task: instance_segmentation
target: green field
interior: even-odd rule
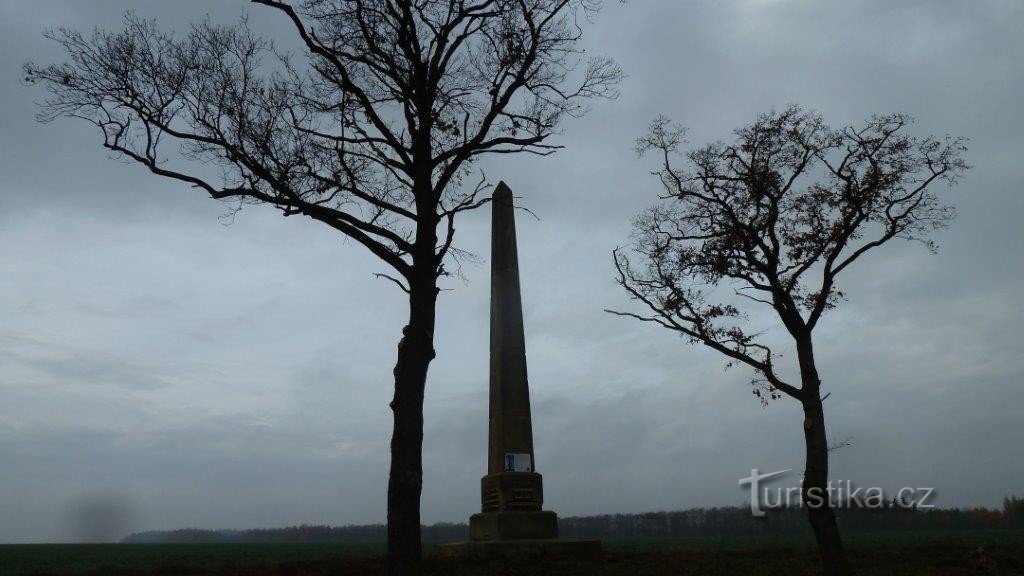
[[[324,544],[158,544],[46,545],[0,545],[0,576],[52,576],[299,575],[358,575],[383,573],[382,545]],[[803,537],[776,537],[772,538],[700,538],[605,541],[605,560],[591,563],[510,563],[500,564],[461,563],[430,557],[427,563],[428,574],[475,575],[555,574],[564,575],[724,575],[815,574],[814,542]],[[851,558],[863,575],[918,575],[1024,574],[1024,529],[957,532],[902,532],[847,535]]]

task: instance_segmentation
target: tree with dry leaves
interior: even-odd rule
[[[564,118],[583,114],[588,99],[614,96],[622,73],[610,58],[582,56],[580,24],[600,9],[600,0],[306,0],[299,2],[253,0],[254,4],[275,12],[302,48],[297,56],[280,51],[242,22],[226,27],[203,21],[181,36],[159,30],[156,23],[127,14],[123,29],[85,35],[70,29],[48,33],[68,54],[66,63],[25,66],[26,83],[44,86],[48,92],[39,118],[74,117],[97,126],[104,148],[151,171],[238,207],[252,203],[270,205],[286,216],[300,215],[329,226],[371,252],[389,269],[379,274],[401,287],[410,309],[394,368],[393,428],[388,496],[388,573],[418,573],[421,558],[420,503],[422,476],[423,401],[428,367],[434,357],[435,307],[440,278],[451,274],[464,254],[453,245],[457,214],[484,205],[485,180],[470,179],[476,162],[485,155],[525,153],[548,155],[560,147],[549,140]]]
[[[637,152],[657,155],[659,166],[655,173],[663,189],[662,202],[635,218],[633,252],[617,249],[614,254],[618,282],[645,312],[608,311],[663,326],[693,343],[716,350],[733,363],[754,369],[753,392],[764,402],[784,396],[802,404],[806,459],[801,498],[817,541],[825,575],[852,574],[827,494],[829,455],[823,407],[823,387],[815,358],[813,331],[825,314],[844,299],[837,282],[865,255],[894,240],[915,240],[935,251],[931,233],[948,225],[955,213],[935,192],[937,183],[955,184],[968,168],[962,157],[966,150],[964,138],[916,138],[906,133],[911,118],[900,114],[873,117],[861,126],[832,129],[815,113],[793,106],[779,112],[771,112],[735,132],[734,142],[713,144],[683,153],[685,130],[662,117],[653,122],[647,135],[637,140]],[[796,364],[786,367],[751,322],[751,314],[766,310],[787,332],[796,350]],[[787,380],[787,367],[797,374],[797,381]]]

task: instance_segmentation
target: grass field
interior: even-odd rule
[[[250,575],[264,576],[303,575],[370,575],[383,574],[382,545],[308,544],[113,544],[107,545],[0,545],[0,576],[146,576]],[[808,575],[817,573],[813,541],[798,537],[714,539],[710,538],[654,539],[604,542],[605,558],[597,563],[543,562],[491,564],[460,562],[428,557],[427,573],[458,576],[540,574],[613,576],[642,574],[661,575]],[[1024,530],[851,534],[847,538],[851,558],[862,575],[913,575],[1024,574]]]

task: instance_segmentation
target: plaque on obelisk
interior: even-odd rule
[[[487,474],[481,479],[481,512],[470,517],[470,541],[441,545],[438,550],[446,556],[483,558],[496,557],[569,556],[579,559],[595,559],[601,556],[600,540],[558,540],[557,516],[554,512],[542,510],[543,498],[542,477],[537,471],[534,451],[519,273],[513,198],[511,190],[502,181],[492,196],[492,226],[488,454]]]

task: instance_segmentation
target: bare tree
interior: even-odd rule
[[[636,267],[622,249],[614,252],[619,284],[650,313],[611,312],[660,325],[696,344],[702,344],[754,370],[754,392],[764,402],[787,395],[803,405],[806,464],[801,496],[818,543],[825,574],[851,574],[827,493],[828,453],[821,384],[814,354],[812,334],[823,314],[843,300],[836,280],[865,254],[893,239],[918,240],[934,251],[930,233],[949,224],[955,211],[941,202],[932,189],[939,180],[953,185],[968,168],[961,156],[966,150],[963,138],[915,138],[906,134],[907,115],[875,116],[860,128],[829,129],[818,114],[794,106],[761,116],[753,123],[736,131],[734,144],[716,143],[682,154],[685,131],[662,117],[653,122],[647,135],[637,141],[638,154],[654,152],[661,162],[657,174],[664,189],[663,202],[636,217],[634,231]],[[777,355],[751,325],[749,311],[773,310],[795,345],[799,382],[785,381]]]
[[[44,122],[62,116],[84,119],[99,128],[106,148],[160,176],[175,179],[222,201],[269,204],[288,215],[303,215],[331,227],[368,249],[390,268],[382,276],[398,284],[408,297],[409,313],[394,370],[392,457],[388,493],[388,573],[415,574],[421,557],[419,504],[422,478],[423,397],[428,367],[435,354],[433,338],[438,279],[451,273],[463,253],[453,246],[456,214],[485,204],[483,178],[476,186],[466,183],[476,160],[486,154],[530,153],[548,155],[560,147],[548,142],[564,117],[583,115],[585,100],[613,96],[622,72],[609,58],[582,58],[580,23],[599,9],[601,0],[307,0],[296,3],[252,0],[278,13],[303,46],[301,59],[281,52],[251,31],[244,19],[232,27],[199,22],[183,37],[159,30],[156,23],[127,14],[122,31],[95,31],[90,37],[66,28],[47,34],[67,51],[68,62],[47,66],[25,65],[26,82],[44,85],[49,92],[39,116]]]

